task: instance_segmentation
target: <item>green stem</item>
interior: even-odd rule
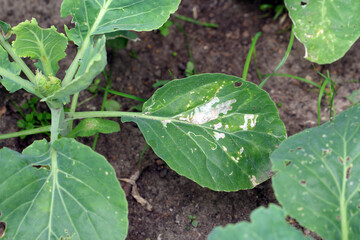
[[[140,98],[136,96],[124,93],[109,89],[106,90],[106,88],[98,87],[101,89],[108,92],[109,93],[123,97],[135,100],[142,102],[146,102],[148,100],[141,98]]]
[[[97,97],[98,93],[95,93],[95,94],[88,98],[87,98],[84,100],[78,103],[77,106],[78,107],[88,102]]]
[[[111,111],[91,111],[89,112],[81,112],[69,113],[65,113],[68,120],[82,119],[87,118],[92,118],[113,117],[130,117],[146,119],[161,121],[164,120],[169,120],[169,118],[167,117],[161,117],[148,115],[140,112],[131,112]],[[174,119],[173,121],[178,121]]]
[[[63,108],[50,108],[51,112],[51,125],[50,129],[51,135],[51,144],[55,142],[58,138],[60,132],[60,128]]]
[[[253,39],[247,56],[246,61],[244,66],[242,79],[245,81],[246,81],[247,76],[253,53],[253,52],[255,48],[256,43],[258,40],[258,38],[263,34],[260,32],[258,32]]]
[[[50,131],[50,126],[43,126],[45,127],[41,127],[33,129],[16,132],[12,133],[2,134],[0,136],[0,140],[12,138],[23,136],[33,135],[36,134],[48,132]]]
[[[261,75],[264,76],[268,77],[271,76],[277,76],[290,78],[304,82],[312,85],[320,89],[321,89],[321,85],[318,84],[310,80],[296,76],[295,75],[280,73],[274,73],[270,74]]]
[[[291,51],[293,45],[294,39],[294,30],[292,30],[289,42],[286,53],[285,54],[283,58],[276,68],[273,73],[275,73],[283,66],[287,59]],[[261,88],[265,85],[267,81],[272,75],[270,75],[260,83],[259,86]]]
[[[106,88],[104,89],[104,93],[101,107],[101,111],[104,111],[105,107],[105,103],[106,103],[108,97],[109,89],[111,88],[112,80],[112,70],[110,66],[109,76],[105,70],[104,69],[103,74],[106,80]],[[99,136],[99,133],[96,133],[94,139],[92,148],[95,152],[95,150]]]
[[[76,93],[73,95],[70,109],[70,113],[74,113],[76,110],[77,105],[79,96],[79,92],[77,93]],[[69,131],[71,131],[73,127],[73,121],[69,121],[68,127],[69,125]]]
[[[347,212],[346,192],[347,174],[348,174],[347,171],[349,166],[346,160],[346,156],[344,156],[343,159],[343,173],[342,186],[342,190],[340,198],[340,212],[341,228],[341,232],[342,240],[349,240],[349,235],[348,231],[349,225],[348,227]],[[344,143],[345,148],[346,147],[346,143]],[[343,152],[346,152],[346,148],[345,151]]]
[[[217,28],[219,27],[218,24],[203,22],[201,22],[197,20],[184,16],[178,14],[174,14],[175,17],[181,20],[196,24],[201,26],[213,28]]]
[[[80,61],[85,53],[87,49],[90,44],[90,36],[87,36],[82,44],[80,49],[77,54],[75,58],[66,72],[66,74],[62,82],[62,86],[65,86],[69,84],[72,80],[80,64]]]
[[[80,63],[80,61],[83,57],[91,43],[91,38],[93,34],[96,30],[100,23],[106,13],[109,6],[112,1],[107,1],[106,3],[100,11],[96,20],[91,28],[88,32],[81,45],[80,49],[77,54],[75,58],[67,71],[65,76],[62,82],[62,86],[65,86],[69,84],[72,80],[77,70]]]
[[[0,43],[2,46],[8,53],[13,59],[21,68],[24,73],[31,82],[34,82],[35,75],[33,73],[30,69],[25,63],[13,50],[13,49],[9,43],[9,42],[6,41],[4,37],[0,34]]]

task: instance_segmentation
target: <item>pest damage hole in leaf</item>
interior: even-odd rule
[[[345,163],[344,162],[342,158],[340,156],[338,159],[341,164]]]
[[[0,237],[1,239],[4,235],[6,228],[6,223],[4,222],[0,222]]]
[[[350,177],[350,173],[351,169],[353,166],[353,164],[349,164],[351,165],[347,168],[346,175],[346,176],[347,181]]]
[[[358,205],[358,209],[360,209],[360,205]]]
[[[301,6],[305,7],[308,3],[304,1],[301,1]]]
[[[291,153],[295,151],[292,149],[290,149],[289,152],[291,152]]]
[[[348,162],[352,159],[349,157],[348,157],[346,158],[346,162]]]
[[[300,147],[295,148],[298,150],[302,150],[304,148]]]
[[[234,85],[235,87],[239,87],[243,84],[240,82],[235,82]]]
[[[323,151],[322,155],[325,156],[331,153],[331,149],[323,149]]]
[[[48,165],[32,165],[32,167],[39,169],[45,169],[50,170],[50,166]]]
[[[284,162],[286,167],[290,165],[291,163],[291,161],[287,160],[285,161]]]
[[[306,181],[305,180],[301,180],[300,183],[301,185],[305,186],[306,185]]]

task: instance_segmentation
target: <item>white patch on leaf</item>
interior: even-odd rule
[[[166,128],[167,128],[167,124],[172,122],[170,121],[172,120],[163,120],[162,122],[161,120],[162,125]]]
[[[253,186],[254,187],[258,185],[257,181],[256,183],[256,178],[253,174],[250,178],[250,174],[249,177],[248,175],[249,179],[251,182]]]
[[[218,118],[220,114],[226,114],[227,112],[232,110],[232,106],[231,105],[236,102],[236,99],[232,99],[222,103],[220,103],[219,104],[220,100],[217,96],[203,106],[196,107],[194,111],[189,115],[185,117],[180,117],[179,120],[183,120],[196,124],[203,124]]]
[[[245,114],[244,117],[244,124],[239,126],[241,127],[240,128],[244,130],[245,131],[249,130],[248,129],[249,123],[250,125],[250,127],[253,128],[256,126],[256,121],[258,117],[258,115],[250,114]]]
[[[235,159],[235,157],[231,156],[231,159],[236,163],[238,163],[239,162],[239,158]]]
[[[219,123],[214,125],[214,129],[217,130],[221,128],[222,127],[222,123],[220,121]]]
[[[221,139],[225,138],[225,134],[224,133],[214,132],[214,136],[218,142],[219,139]]]
[[[244,147],[241,147],[239,153],[240,156],[243,152],[244,150]]]

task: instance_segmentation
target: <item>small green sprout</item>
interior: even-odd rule
[[[44,75],[43,75],[41,71],[37,70],[36,73],[34,80],[34,82],[37,88],[37,90],[41,95],[45,96],[49,96],[53,93],[61,88],[61,80],[58,78],[54,76],[50,75],[47,77]]]

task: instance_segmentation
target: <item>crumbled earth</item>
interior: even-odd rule
[[[180,20],[173,16],[172,20],[178,22],[186,32],[186,37],[174,24],[170,29],[170,34],[164,38],[158,31],[139,33],[140,42],[130,42],[125,50],[108,50],[110,63],[106,71],[112,70],[112,89],[144,98],[148,98],[157,90],[151,86],[158,80],[168,80],[185,77],[186,65],[190,58],[187,46],[191,49],[197,73],[217,72],[241,76],[246,57],[253,36],[259,31],[263,33],[256,46],[256,64],[252,62],[247,80],[259,85],[260,81],[256,74],[256,69],[262,74],[271,73],[282,59],[290,37],[291,22],[284,12],[277,20],[272,20],[273,12],[267,18],[259,9],[259,4],[272,1],[216,0],[183,0],[177,13],[201,21],[219,24],[219,28],[208,28]],[[266,206],[270,203],[276,203],[270,180],[250,190],[229,193],[217,192],[204,188],[174,172],[148,148],[142,158],[141,173],[137,182],[140,195],[152,205],[152,212],[142,206],[129,194],[127,199],[129,204],[129,240],[149,239],[154,240],[172,240],[204,239],[215,226],[249,219],[250,212],[260,206]],[[344,58],[330,65],[319,66],[304,60],[304,48],[296,39],[292,51],[287,61],[279,72],[299,76],[320,83],[322,80],[316,70],[326,74],[327,69],[336,83],[337,94],[335,100],[336,112],[341,112],[351,104],[346,98],[355,90],[359,89],[360,69],[358,62],[360,58],[360,41],[356,43]],[[288,135],[292,135],[305,129],[317,126],[317,106],[318,90],[308,84],[284,77],[271,77],[264,88],[278,105],[280,115],[288,130]],[[144,138],[135,124],[121,124],[121,132],[116,134],[100,135],[96,150],[105,156],[115,169],[119,178],[129,178],[138,168],[139,157],[146,144]],[[9,23],[13,26],[26,19],[36,18],[42,27],[56,26],[59,31],[64,32],[63,24],[70,24],[71,18],[60,19],[60,0],[1,0],[0,5],[0,19]],[[4,88],[0,86],[0,134],[17,131],[16,121],[21,117],[14,106],[13,101],[19,105],[30,99],[31,95],[21,91],[9,97]],[[23,140],[17,138],[0,141],[0,147],[7,147],[20,151],[35,140],[47,135],[30,136]],[[93,110],[100,109],[102,98],[101,94],[80,106],[78,110]],[[122,110],[126,111],[140,102],[110,95],[109,98],[120,102]],[[68,58],[60,62],[61,70],[66,70],[76,53],[76,47],[71,43],[67,52]],[[324,97],[321,116],[323,123],[329,119],[329,105]],[[195,215],[198,222],[197,228],[191,225],[189,215]],[[92,96],[90,92],[84,91],[80,96],[80,101]],[[82,143],[92,146],[93,138],[82,138]],[[130,188],[125,182],[120,182],[128,193]],[[58,77],[64,77],[60,70]],[[43,110],[47,106],[38,106]]]

